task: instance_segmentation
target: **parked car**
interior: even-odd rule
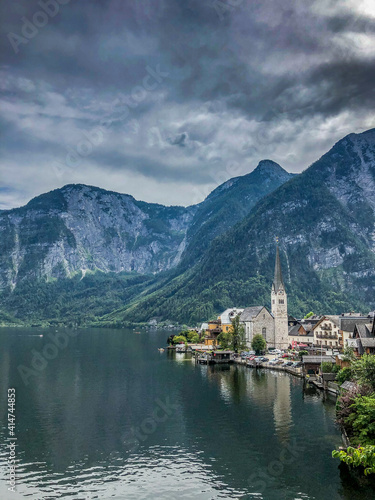
[[[264,362],[268,362],[269,360],[270,359],[266,357],[262,357],[261,360]]]
[[[302,366],[302,362],[294,362],[292,366],[296,368],[300,367]]]
[[[283,353],[281,357],[284,358],[288,357],[291,355],[288,353],[284,353],[284,355]]]
[[[289,361],[288,361],[284,363],[283,366],[288,367],[293,365],[293,362]]]
[[[278,349],[273,349],[271,353],[274,354],[282,354],[282,351]]]

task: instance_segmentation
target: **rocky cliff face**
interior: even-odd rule
[[[100,189],[82,185],[68,185],[61,189],[36,198],[24,207],[0,213],[0,286],[3,288],[9,285],[13,288],[19,280],[31,278],[59,278],[90,270],[112,271],[117,272],[123,271],[143,273],[156,273],[176,265],[184,247],[184,239],[196,209],[180,207],[167,207],[139,202],[130,196],[106,191]]]

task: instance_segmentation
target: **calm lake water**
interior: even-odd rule
[[[185,354],[159,353],[156,348],[164,345],[169,332],[141,332],[102,329],[58,331],[75,335],[66,337],[65,348],[46,348],[56,330],[20,329],[0,329],[0,406],[1,410],[0,499],[26,498],[33,500],[64,498],[79,499],[213,499],[218,498],[323,500],[373,498],[351,488],[341,479],[337,461],[331,458],[331,450],[342,442],[334,423],[334,399],[323,400],[322,395],[311,389],[305,389],[301,380],[283,373],[248,369],[242,366],[216,367],[196,365]],[[8,491],[7,404],[7,389],[16,387],[17,484],[15,493]],[[32,361],[43,349],[51,359],[32,368]],[[23,381],[18,369],[21,364],[24,368]]]

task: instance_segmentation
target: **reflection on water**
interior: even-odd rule
[[[32,349],[41,352],[48,341],[47,333],[40,339],[36,330],[0,330],[0,402],[1,406],[0,499],[28,498],[32,500],[63,498],[82,499],[88,498],[151,499],[197,498],[318,499],[346,499],[347,486],[342,485],[337,462],[331,459],[331,450],[342,442],[334,423],[334,401],[324,401],[320,395],[303,386],[303,380],[278,372],[248,369],[242,366],[212,366],[196,365],[190,355],[158,352],[157,348],[164,344],[169,332],[152,332],[135,335],[133,331],[115,330],[84,330],[71,337],[67,346],[25,385],[20,378],[17,365],[30,366]],[[18,472],[17,495],[7,491],[6,400],[8,387],[16,387],[17,448]]]

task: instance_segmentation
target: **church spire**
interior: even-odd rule
[[[276,292],[281,288],[279,287],[285,288],[284,286],[281,267],[279,252],[278,239],[276,239],[277,244],[276,249],[275,273],[274,275],[273,286],[274,291]]]

